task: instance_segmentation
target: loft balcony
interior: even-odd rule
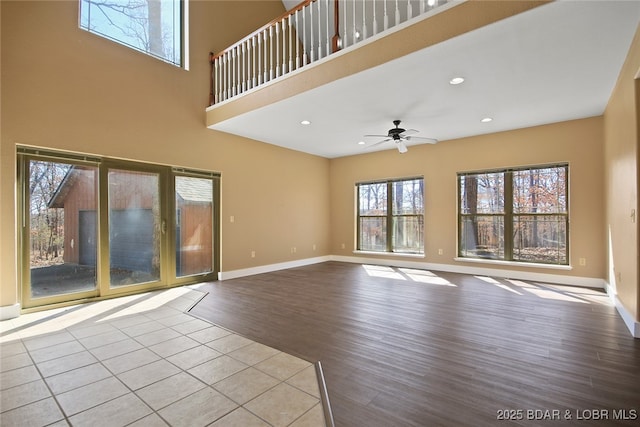
[[[605,105],[637,27],[637,7],[622,3],[610,8],[605,2],[394,0],[307,0],[225,50],[211,55],[210,105],[206,111],[206,124],[209,128],[329,158],[368,152],[357,145],[364,134],[385,133],[397,118],[408,127],[420,130],[420,135],[440,141],[602,114]],[[496,110],[509,120],[487,126],[480,123],[483,114],[497,114]],[[458,91],[441,84],[460,74],[468,80]],[[299,126],[302,120],[313,122],[308,126]],[[374,150],[395,148],[382,145]]]

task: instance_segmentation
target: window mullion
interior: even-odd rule
[[[513,237],[514,239],[513,230],[513,206],[514,202],[513,197],[513,173],[510,171],[506,171],[504,177],[504,241],[505,260],[513,260]]]
[[[386,219],[387,235],[387,243],[386,241],[387,252],[393,252],[393,233],[394,235],[393,226],[393,201],[395,196],[393,186],[393,182],[389,181],[391,182],[387,182],[387,215]]]

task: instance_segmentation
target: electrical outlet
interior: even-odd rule
[[[346,247],[345,243],[342,243],[341,245],[341,249],[345,249]]]
[[[586,262],[586,258],[579,258],[579,265],[582,266],[586,266],[587,260]]]
[[[316,251],[317,247],[316,244],[313,244],[312,246],[312,250],[315,251]]]
[[[234,215],[231,215],[230,218],[230,222],[233,223],[235,222],[235,218]]]
[[[443,255],[443,249],[438,249],[438,255]]]
[[[256,254],[256,253],[255,251],[251,251],[251,258],[255,258]]]

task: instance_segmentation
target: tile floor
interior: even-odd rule
[[[0,426],[167,426],[288,426],[297,427],[325,425],[315,368],[311,363],[250,340],[185,313],[204,294],[188,286],[24,315],[0,323]]]

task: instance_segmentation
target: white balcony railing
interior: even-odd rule
[[[429,11],[445,3],[450,0],[306,0],[281,16],[219,53],[210,55],[211,68],[210,105],[222,102],[315,62],[342,49],[349,47]]]

